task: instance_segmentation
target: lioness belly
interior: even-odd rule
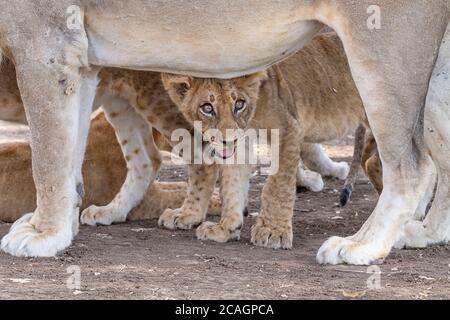
[[[89,62],[95,65],[110,66],[142,70],[181,73],[204,77],[230,78],[262,70],[283,59],[302,47],[322,28],[322,24],[314,21],[303,21],[289,10],[289,6],[295,5],[294,1],[265,2],[260,6],[256,3],[236,0],[233,6],[224,1],[215,0],[206,2],[192,1],[170,1],[158,2],[146,1],[144,6],[142,1],[127,1],[125,8],[115,11],[113,7],[120,4],[112,3],[111,7],[104,8],[99,5],[90,7],[86,11],[86,28],[89,39]],[[188,19],[190,23],[188,28],[183,22]]]

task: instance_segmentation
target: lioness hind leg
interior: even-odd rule
[[[98,224],[107,225],[126,221],[128,215],[130,211],[141,203],[149,186],[155,178],[161,164],[161,160],[158,148],[155,145],[147,123],[139,114],[137,114],[127,101],[117,97],[111,97],[105,100],[104,109],[108,120],[115,129],[118,140],[127,163],[127,174],[126,179],[120,191],[108,205],[103,207],[92,206],[84,210],[81,219],[82,223],[94,226]]]
[[[86,130],[87,126],[81,124],[80,114],[85,112],[79,109],[92,107],[80,104],[91,99],[95,92],[89,85],[84,85],[86,72],[80,63],[86,55],[88,49],[82,45],[88,41],[81,33],[79,41],[73,41],[65,47],[65,53],[61,51],[61,43],[57,44],[48,39],[59,39],[59,35],[54,34],[48,36],[40,42],[26,44],[30,49],[15,58],[18,81],[30,125],[33,163],[33,175],[37,192],[37,208],[35,212],[24,216],[13,224],[10,231],[2,240],[1,246],[4,251],[17,256],[47,257],[55,255],[69,246],[74,235],[74,220],[79,214],[79,196],[76,191],[79,162],[83,159],[77,154],[85,143],[77,140],[86,133],[77,134],[78,130]],[[42,35],[47,34],[47,29],[42,31]],[[40,45],[46,43],[45,49]],[[82,87],[88,90],[81,92]],[[83,99],[82,95],[89,98]]]
[[[240,240],[240,232],[243,225],[243,214],[246,204],[249,187],[250,171],[250,166],[246,165],[224,165],[221,169],[221,197],[223,205],[220,223],[206,222],[199,226],[196,232],[198,239],[203,240],[210,240],[223,243],[232,240]]]
[[[301,159],[298,165],[296,178],[297,192],[299,192],[299,188],[303,187],[313,192],[318,192],[322,191],[324,187],[324,183],[322,177],[319,173],[309,170],[304,164]]]
[[[411,221],[406,225],[403,236],[395,247],[425,248],[432,245],[447,244],[450,240],[450,129],[450,81],[449,77],[450,71],[450,26],[449,24],[430,83],[425,111],[425,138],[438,172],[438,184],[434,200],[431,208],[423,222],[419,221]]]
[[[370,157],[365,163],[365,172],[368,178],[374,187],[378,194],[382,194],[381,193],[383,189],[383,178],[382,165],[381,161],[377,151],[377,153]]]

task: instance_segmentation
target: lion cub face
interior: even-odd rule
[[[254,115],[261,83],[268,78],[265,71],[247,76],[228,80],[195,78],[191,77],[167,74],[162,74],[162,81],[171,98],[189,122],[193,123],[197,121],[202,123],[202,133],[204,137],[214,148],[217,155],[225,159],[233,156],[235,152],[237,143],[243,131],[247,129]]]

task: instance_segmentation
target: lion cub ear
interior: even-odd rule
[[[188,76],[179,75],[162,73],[161,77],[163,84],[169,95],[174,102],[178,104],[182,102],[191,88],[192,86],[193,78]]]
[[[264,82],[268,80],[268,75],[266,71],[262,71],[239,78],[239,85],[250,89],[259,89],[259,88]]]

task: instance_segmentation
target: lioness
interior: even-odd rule
[[[403,237],[403,226],[411,219],[429,184],[430,169],[435,161],[440,176],[436,199],[430,213],[430,221],[423,225],[435,238],[430,244],[445,240],[448,234],[436,226],[449,223],[450,205],[448,201],[450,132],[446,131],[449,111],[441,101],[447,101],[449,93],[438,88],[449,87],[449,80],[436,72],[430,83],[434,67],[446,70],[446,63],[436,64],[438,56],[445,57],[447,48],[443,39],[450,20],[450,3],[446,0],[378,0],[375,6],[371,0],[281,0],[277,1],[257,0],[160,1],[154,0],[105,1],[97,0],[24,0],[15,2],[0,0],[0,50],[13,60],[18,71],[19,85],[31,128],[33,172],[37,193],[37,210],[19,220],[2,240],[2,249],[16,256],[52,256],[68,247],[77,233],[80,197],[76,190],[82,190],[81,168],[88,131],[90,110],[96,89],[98,67],[107,66],[185,74],[204,77],[231,78],[261,71],[273,64],[284,59],[307,43],[326,25],[332,27],[342,40],[357,87],[363,101],[370,125],[376,139],[383,164],[383,192],[372,216],[358,233],[348,238],[331,238],[320,249],[317,260],[321,263],[369,264],[386,257],[397,240]],[[284,198],[278,198],[264,213],[273,220],[277,215],[277,208],[283,205]],[[423,114],[426,99],[433,108],[433,115],[425,121],[432,132],[424,129]],[[284,187],[275,179],[270,179],[266,192]],[[262,232],[256,242],[271,246]]]

